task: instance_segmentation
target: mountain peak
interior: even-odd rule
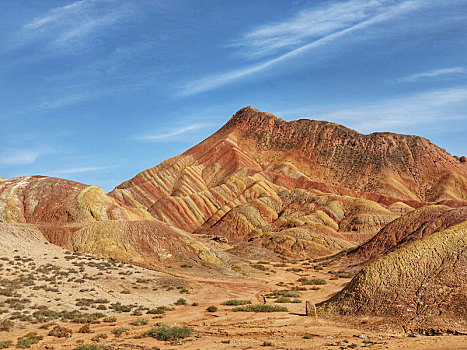
[[[243,124],[251,126],[258,126],[262,124],[269,124],[275,121],[286,122],[281,119],[270,113],[260,111],[250,106],[247,106],[237,111],[232,117],[225,125],[224,128],[230,128],[236,125]]]

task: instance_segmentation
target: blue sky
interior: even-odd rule
[[[0,119],[1,125],[0,178],[37,174],[62,177],[102,187],[107,191],[140,172],[184,151],[207,137],[220,127],[239,109],[248,105],[289,120],[303,117],[340,123],[363,133],[387,131],[424,136],[456,155],[467,155],[467,0],[436,1],[426,0],[271,1],[267,0],[87,0],[73,1],[1,0],[0,5]]]

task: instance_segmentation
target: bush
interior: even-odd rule
[[[101,345],[97,344],[83,344],[74,348],[74,350],[99,350],[101,349]]]
[[[14,326],[14,322],[10,320],[7,319],[0,322],[0,331],[10,332],[13,328]]]
[[[211,306],[213,305],[209,306],[206,310],[209,312],[216,312],[218,308],[215,306]]]
[[[300,297],[300,292],[293,290],[275,290],[265,295],[268,297],[275,297],[277,298],[281,296],[286,297]]]
[[[118,319],[114,316],[107,316],[109,317],[105,317],[103,320],[103,322],[110,323],[116,322],[117,320]]]
[[[282,296],[281,296],[274,301],[277,303],[290,303],[293,301],[290,298]]]
[[[186,300],[182,298],[178,299],[175,303],[175,305],[186,305]]]
[[[78,331],[80,333],[92,333],[91,329],[90,328],[90,324],[86,324],[82,326]]]
[[[117,327],[119,328],[114,328],[112,331],[112,332],[115,336],[116,337],[120,337],[120,336],[128,331],[128,328],[122,327]]]
[[[187,264],[183,264],[179,267],[184,268],[192,268],[192,266]]]
[[[282,312],[287,311],[289,310],[285,307],[272,305],[261,304],[263,305],[249,305],[241,307],[236,307],[232,309],[232,311],[237,312]]]
[[[72,330],[68,328],[56,325],[48,334],[50,336],[54,336],[60,338],[64,338],[71,337],[72,333]]]
[[[251,267],[252,267],[259,270],[263,271],[267,271],[268,270],[267,267],[264,266],[260,264],[252,264]]]
[[[144,318],[137,318],[133,320],[130,323],[130,325],[136,326],[147,325],[149,323],[148,319]]]
[[[305,339],[312,339],[313,337],[314,336],[310,334],[306,334],[302,337]]]
[[[231,299],[233,300],[228,300],[222,303],[222,305],[235,306],[242,305],[251,304],[251,301],[249,300],[245,300]]]
[[[323,270],[323,266],[319,265],[314,265],[313,268],[315,270]]]
[[[3,349],[8,348],[12,345],[12,341],[11,340],[8,340],[4,341],[0,341],[0,349]]]
[[[28,348],[33,344],[35,344],[39,342],[44,337],[40,336],[39,336],[35,333],[29,333],[24,336],[18,339],[16,346],[18,348]]]
[[[153,328],[144,333],[144,336],[149,336],[161,341],[174,340],[185,338],[191,335],[194,331],[193,329],[185,326],[180,327],[161,324],[157,328]]]
[[[163,314],[165,313],[165,309],[167,308],[163,307],[156,307],[158,308],[148,310],[146,313],[149,314]]]
[[[303,284],[308,285],[325,285],[326,283],[326,281],[322,279],[316,278],[311,279],[303,278],[299,278],[301,279],[297,280]]]

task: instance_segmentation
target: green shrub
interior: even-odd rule
[[[137,318],[133,320],[130,323],[130,325],[136,326],[147,325],[149,323],[148,319],[144,318]]]
[[[313,268],[315,270],[323,270],[323,266],[319,265],[314,265]]]
[[[74,350],[99,350],[101,349],[101,345],[97,344],[83,344],[74,348]]]
[[[303,278],[299,278],[301,279],[297,280],[303,284],[308,285],[325,285],[326,283],[326,281],[322,279],[316,278],[311,279]]]
[[[68,328],[57,325],[50,331],[49,331],[48,335],[60,338],[64,338],[71,337],[72,333],[72,330]]]
[[[86,324],[84,325],[80,328],[79,328],[78,332],[81,333],[92,333],[90,326],[90,324]]]
[[[290,303],[293,301],[290,298],[282,296],[281,296],[274,301],[277,303]]]
[[[175,305],[186,305],[186,300],[182,298],[178,299],[175,303]]]
[[[306,334],[302,337],[305,339],[312,339],[313,337],[314,336],[310,334]]]
[[[216,306],[210,305],[212,306],[209,306],[206,310],[209,312],[216,312],[218,308]]]
[[[286,271],[291,272],[300,272],[304,270],[300,268],[292,267],[294,268],[287,268]]]
[[[6,340],[4,341],[0,341],[0,349],[3,349],[8,348],[12,345],[12,341],[10,340]]]
[[[244,300],[234,299],[230,299],[232,300],[228,300],[222,303],[222,305],[235,306],[242,305],[251,304],[251,301],[249,300]]]
[[[261,304],[259,305],[249,305],[241,307],[236,307],[232,309],[232,311],[237,312],[282,312],[287,311],[289,310],[285,307],[272,305]]]
[[[275,290],[265,295],[268,297],[275,297],[277,298],[281,296],[286,297],[300,297],[300,292],[293,290]]]
[[[185,326],[180,327],[176,326],[171,326],[164,324],[160,324],[157,328],[153,328],[144,333],[144,336],[149,336],[161,341],[174,340],[185,338],[191,335],[194,331],[193,329]]]
[[[192,266],[187,264],[183,264],[179,267],[184,268],[192,268]]]
[[[166,309],[165,307],[156,307],[158,308],[148,310],[146,313],[149,314],[164,314]]]
[[[112,330],[112,332],[115,336],[116,337],[120,337],[120,336],[128,331],[128,328],[122,327],[117,327]]]
[[[264,266],[260,264],[252,264],[251,267],[252,267],[259,270],[263,271],[267,271],[268,270],[267,267]]]
[[[43,337],[38,335],[35,333],[29,333],[24,336],[19,338],[18,339],[16,346],[18,348],[28,348],[32,345],[38,343]]]

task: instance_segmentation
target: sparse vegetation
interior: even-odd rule
[[[12,344],[13,342],[10,340],[3,340],[5,341],[0,341],[0,349],[4,349],[9,348]]]
[[[116,335],[114,336],[116,337],[120,337],[120,336],[128,331],[128,328],[122,327],[117,327],[112,330],[112,334]]]
[[[219,309],[215,306],[211,305],[212,306],[209,306],[206,310],[209,312],[215,312]]]
[[[232,299],[223,302],[222,305],[233,306],[237,306],[242,305],[251,304],[251,301],[249,300],[242,300],[236,299]]]
[[[100,344],[83,344],[74,348],[74,350],[101,350],[102,348]]]
[[[323,285],[327,284],[325,280],[323,279],[316,278],[310,279],[308,279],[304,277],[303,277],[299,279],[298,278],[298,282],[300,282],[305,285]]]
[[[237,312],[285,312],[289,310],[285,307],[280,306],[263,304],[264,305],[249,305],[241,307],[236,307],[232,309],[232,311]]]
[[[130,322],[130,325],[134,326],[138,326],[147,325],[149,323],[148,319],[144,318],[136,318]]]
[[[18,338],[16,346],[18,348],[28,348],[32,345],[38,343],[41,339],[42,341],[43,337],[38,335],[37,334],[32,332],[33,333],[29,333],[22,337]]]
[[[194,331],[193,329],[185,326],[180,327],[176,326],[171,326],[164,324],[160,324],[157,328],[153,328],[144,333],[144,336],[151,337],[161,341],[174,340],[185,338],[191,335]]]
[[[181,298],[179,299],[175,302],[175,305],[186,305],[186,303],[187,303],[185,299]]]
[[[64,338],[71,337],[72,333],[72,330],[68,328],[61,326],[57,325],[47,334],[50,336],[52,336],[60,338]]]

